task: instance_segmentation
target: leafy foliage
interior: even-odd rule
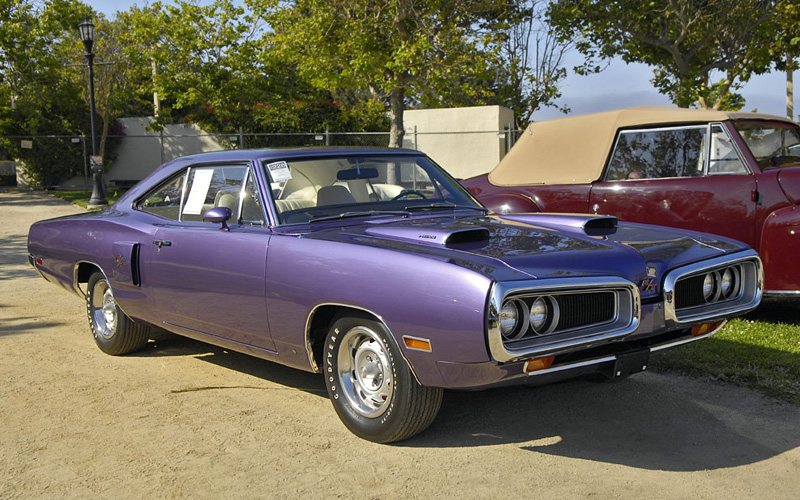
[[[567,76],[567,70],[563,65],[563,59],[573,46],[572,41],[559,38],[551,29],[546,21],[546,11],[549,3],[543,0],[529,0],[520,3],[522,8],[519,16],[500,35],[497,50],[499,60],[496,65],[498,84],[496,94],[497,100],[514,111],[517,129],[524,129],[531,120],[534,113],[544,107],[555,107],[567,113],[570,108],[555,105],[556,100],[561,97],[560,84]]]
[[[125,54],[137,67],[150,69],[149,82],[142,81],[142,86],[158,96],[160,122],[179,121],[195,123],[216,133],[236,133],[240,128],[249,131],[269,133],[338,130],[353,124],[363,129],[386,128],[384,117],[376,117],[371,105],[349,106],[339,105],[328,91],[316,88],[299,76],[292,63],[275,54],[260,41],[266,35],[264,21],[229,0],[218,0],[205,6],[184,2],[168,5],[158,2],[143,8],[133,7],[130,11],[120,14],[120,20],[129,28],[120,35],[126,48]],[[366,110],[363,116],[358,116],[362,109]]]
[[[77,36],[77,25],[90,11],[89,7],[75,0],[56,0],[42,4],[28,0],[1,0],[0,5],[0,66],[2,73],[0,84],[0,136],[5,136],[3,146],[12,157],[23,161],[30,181],[35,184],[52,185],[83,171],[83,158],[76,154],[71,142],[42,139],[34,141],[32,149],[22,148],[19,136],[48,135],[78,135],[87,128],[88,114],[81,98],[81,87],[69,77],[68,72],[76,70],[65,66],[67,55]]]
[[[427,95],[448,95],[455,84],[461,94],[479,96],[482,88],[472,85],[474,75],[480,80],[487,67],[486,47],[491,43],[496,28],[507,23],[515,12],[516,4],[494,0],[468,0],[460,2],[449,2],[398,0],[296,0],[285,3],[274,0],[250,0],[253,10],[262,13],[274,30],[274,36],[263,38],[266,46],[296,64],[299,74],[318,87],[331,89],[346,88],[368,90],[374,99],[388,102],[390,110],[390,146],[401,146],[404,132],[403,113],[408,100]]]
[[[754,74],[766,72],[772,61],[768,48],[774,36],[776,24],[775,8],[779,0],[744,0],[733,2],[726,0],[667,0],[660,2],[645,0],[559,0],[552,3],[549,14],[551,22],[565,39],[577,39],[577,47],[587,58],[581,70],[588,72],[600,70],[602,60],[618,56],[627,62],[641,62],[654,68],[653,84],[679,106],[688,107],[694,104],[703,108],[735,108],[743,103],[741,98],[730,95]],[[718,82],[711,81],[716,75],[723,76]]]

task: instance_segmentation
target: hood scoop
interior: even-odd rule
[[[401,227],[375,227],[369,228],[365,231],[368,235],[416,242],[440,245],[449,247],[454,245],[476,243],[483,242],[489,240],[490,236],[488,229],[480,227],[457,229],[438,228],[421,226],[422,227],[412,227],[405,226]]]
[[[503,215],[502,219],[509,220],[575,232],[581,232],[590,236],[607,236],[616,232],[618,225],[618,220],[615,216],[572,214],[540,213],[534,214],[508,215]]]

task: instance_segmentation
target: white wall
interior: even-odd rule
[[[103,177],[108,181],[125,180],[139,180],[151,172],[158,166],[165,162],[178,157],[209,151],[214,151],[224,149],[214,137],[204,136],[205,132],[194,124],[165,126],[163,132],[163,151],[161,144],[161,133],[147,130],[147,126],[151,123],[152,118],[121,118],[120,122],[124,128],[125,137],[117,150],[117,157],[110,169]]]
[[[488,172],[506,155],[506,140],[503,131],[508,127],[513,129],[514,119],[511,109],[499,106],[479,106],[475,107],[416,110],[409,110],[404,113],[404,124],[406,128],[404,147],[419,149],[427,154],[456,178],[463,179]],[[416,125],[416,137],[414,132]]]
[[[163,163],[178,157],[204,152],[224,149],[220,143],[213,137],[205,135],[206,133],[194,124],[182,124],[166,125],[163,130],[163,148],[162,144],[162,133],[146,129],[154,119],[147,117],[119,118],[125,137],[121,138],[121,143],[116,152],[117,156],[109,170],[103,174],[104,181],[108,184],[119,182],[124,183],[140,180]],[[81,176],[64,182],[59,187],[64,189],[85,187],[85,179]],[[91,175],[88,181],[91,187]]]

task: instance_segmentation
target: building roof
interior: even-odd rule
[[[591,183],[600,177],[608,155],[613,145],[618,129],[696,123],[703,123],[730,120],[766,120],[793,123],[787,119],[779,116],[766,114],[691,109],[655,106],[620,109],[606,112],[574,116],[532,123],[504,158],[489,174],[489,180],[493,185],[512,186],[539,184],[578,184]]]

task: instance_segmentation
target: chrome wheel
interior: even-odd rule
[[[370,329],[359,326],[347,331],[342,339],[342,347],[339,351],[337,360],[338,374],[342,390],[354,410],[358,413],[369,418],[375,418],[383,414],[391,403],[394,392],[394,383],[392,366],[387,348],[380,336]]]
[[[96,282],[92,295],[91,310],[90,314],[95,324],[96,333],[105,339],[109,339],[113,337],[116,332],[118,317],[118,309],[111,289],[104,278]]]

